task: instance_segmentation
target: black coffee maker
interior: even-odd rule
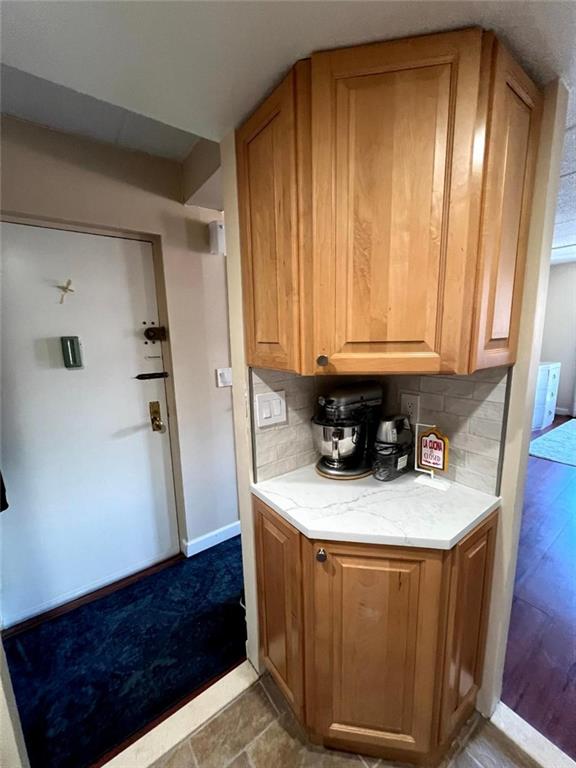
[[[413,468],[414,440],[408,417],[404,415],[395,415],[383,418],[379,424],[373,448],[373,473],[375,478],[382,481],[390,481]]]

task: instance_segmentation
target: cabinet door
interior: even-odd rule
[[[295,710],[300,713],[302,706],[303,672],[302,643],[302,591],[300,533],[259,500],[253,498],[255,517],[260,649],[261,657],[278,685]]]
[[[307,666],[309,673],[306,689],[308,724],[315,733],[335,746],[345,741],[359,749],[362,745],[406,753],[426,752],[432,746],[432,726],[435,676],[437,661],[443,553],[437,552],[377,546],[305,541],[303,547],[306,590]],[[316,553],[321,546],[328,553],[325,562],[317,562]]]
[[[457,729],[473,710],[477,691],[481,684],[492,576],[497,517],[495,512],[487,521],[472,532],[451,552],[451,571],[445,653],[440,739],[444,740]]]
[[[312,154],[313,158],[315,326],[316,355],[327,355],[329,363],[317,373],[425,372],[467,372],[468,363],[477,238],[470,235],[471,212],[477,228],[477,207],[482,168],[473,150],[482,53],[482,30],[469,30],[318,53],[312,57]]]
[[[470,366],[470,371],[493,366],[508,365],[515,362],[520,316],[528,232],[541,109],[541,94],[500,43],[495,41],[487,137],[488,144],[483,196],[479,249],[479,267]]]
[[[236,141],[245,325],[247,363],[253,366],[298,371],[300,363],[299,337],[298,256],[296,157],[295,75],[292,71],[286,78],[237,132]]]

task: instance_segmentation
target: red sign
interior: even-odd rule
[[[429,470],[445,471],[448,466],[448,457],[449,439],[438,428],[434,427],[419,434],[418,442],[418,468]]]

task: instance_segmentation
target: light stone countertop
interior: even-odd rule
[[[252,492],[307,537],[313,539],[444,549],[451,549],[494,510],[500,506],[501,498],[472,489],[454,482],[444,481],[445,491],[421,483],[419,473],[410,472],[390,482],[377,481],[372,477],[343,481],[326,479],[317,474],[313,464],[272,479],[252,484]]]

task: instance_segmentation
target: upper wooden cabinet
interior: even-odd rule
[[[310,237],[305,230],[308,220],[303,199],[305,187],[301,170],[304,162],[309,166],[304,153],[309,146],[309,62],[303,62],[296,66],[259,108],[237,132],[236,139],[245,318],[247,359],[251,365],[284,370],[299,371],[301,367],[301,294],[306,295],[299,285],[301,253],[311,246]]]
[[[478,273],[474,306],[474,319],[470,366],[471,370],[515,363],[529,223],[541,106],[541,93],[503,47],[496,41],[494,57],[492,89],[487,107],[489,111],[487,123],[488,139],[481,218]]]
[[[514,363],[540,106],[539,92],[492,34],[473,29],[317,53],[300,64],[238,132],[239,189],[248,363],[255,366],[290,369],[302,373],[468,373],[478,368]]]

